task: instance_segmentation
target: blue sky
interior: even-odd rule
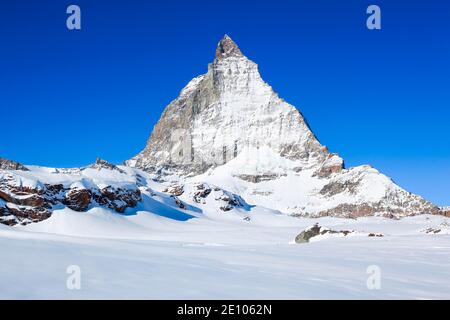
[[[0,155],[28,164],[67,167],[85,165],[94,161],[97,156],[119,163],[139,152],[164,108],[191,78],[206,72],[207,64],[212,61],[216,44],[225,33],[229,34],[248,57],[258,63],[263,77],[284,99],[298,107],[307,119],[320,141],[345,158],[347,166],[370,164],[390,176],[403,187],[441,205],[450,203],[450,2],[437,0],[405,1],[297,1],[136,1],[77,0],[69,1],[19,1],[2,2],[0,12],[0,102],[2,137],[0,144]],[[382,13],[382,30],[370,31],[365,27],[366,9],[369,4],[380,5]],[[82,14],[82,31],[69,31],[66,27],[66,7],[71,4],[80,5]]]

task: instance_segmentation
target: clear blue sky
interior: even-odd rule
[[[0,155],[28,164],[67,167],[85,165],[94,161],[97,156],[119,163],[140,151],[163,109],[192,77],[206,72],[207,64],[212,61],[216,44],[226,32],[238,43],[245,54],[260,65],[262,75],[282,97],[299,108],[322,143],[345,158],[347,166],[371,164],[394,179],[400,185],[441,205],[450,203],[450,2],[437,0],[405,1],[324,1],[243,1],[136,1],[87,0],[57,1],[52,0],[28,1],[3,1],[0,7],[0,92],[1,128]],[[369,4],[378,4],[382,11],[382,31],[370,31],[365,27],[366,9]],[[82,12],[82,31],[69,31],[66,27],[66,7],[71,4],[79,4]]]

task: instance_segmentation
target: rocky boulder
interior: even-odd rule
[[[298,235],[296,236],[295,241],[297,243],[308,243],[311,238],[316,236],[320,234],[321,227],[317,224],[315,224],[315,225],[303,231]]]
[[[313,238],[322,235],[328,235],[341,236],[345,237],[351,234],[357,234],[366,236],[371,237],[383,237],[384,235],[380,233],[367,233],[359,232],[352,230],[343,230],[337,231],[329,228],[325,228],[318,225],[320,224],[315,224],[315,225],[306,229],[296,236],[295,243],[308,243]]]

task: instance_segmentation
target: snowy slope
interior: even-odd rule
[[[103,160],[97,160],[103,165],[95,164],[84,168],[62,169],[28,166],[27,171],[15,170],[0,170],[0,222],[10,225],[26,225],[30,223],[43,221],[54,215],[58,217],[65,214],[70,217],[72,212],[89,212],[101,215],[104,210],[113,211],[125,215],[133,215],[140,211],[149,211],[159,215],[182,221],[186,221],[193,217],[211,218],[217,220],[237,220],[248,221],[250,213],[259,212],[266,212],[277,215],[282,214],[276,211],[249,204],[243,198],[216,185],[205,183],[201,181],[186,181],[178,176],[166,177],[166,180],[160,180],[156,175],[147,173],[143,171],[123,166],[114,166]],[[124,220],[117,218],[119,223]]]
[[[253,157],[246,163],[242,158],[243,154],[228,163],[204,174],[187,180],[200,180],[214,183],[242,196],[250,203],[256,204],[298,216],[329,216],[352,217],[379,215],[389,217],[400,217],[424,213],[439,214],[440,210],[432,204],[419,197],[408,192],[396,185],[393,181],[370,166],[361,166],[343,170],[338,174],[331,175],[327,178],[321,178],[316,176],[314,169],[297,172],[287,169],[291,164],[286,164],[287,159],[281,159],[277,164],[269,162],[253,166],[253,172],[265,172],[268,168],[277,174],[277,178],[256,183],[242,180],[236,172],[252,172],[250,168],[255,161]],[[276,160],[277,156],[271,156],[271,161]]]
[[[448,218],[433,216],[421,216],[397,220],[378,218],[363,218],[356,220],[330,218],[312,219],[297,219],[280,215],[279,225],[274,225],[273,218],[261,219],[260,223],[228,222],[197,218],[182,222],[146,212],[125,216],[105,210],[93,209],[86,213],[59,211],[46,221],[18,228],[0,226],[0,283],[0,298],[43,299],[114,299],[118,298],[155,299],[301,299],[382,299],[439,299],[450,298],[450,284],[449,235],[425,234],[419,230],[449,222]],[[293,244],[292,240],[299,231],[316,223],[337,229],[347,228],[368,232],[382,232],[386,236],[381,238],[356,237],[327,239],[306,244]],[[66,286],[68,266],[77,265],[81,271],[81,290],[69,290]],[[381,290],[369,290],[366,284],[368,279],[367,267],[377,265],[381,271]]]
[[[140,200],[135,206],[126,208],[122,213],[93,200],[85,210],[74,210],[60,202],[52,207],[50,216],[37,223],[29,223],[25,219],[13,227],[0,224],[0,299],[131,299],[281,299],[317,298],[344,299],[378,298],[393,299],[411,299],[450,298],[450,265],[449,254],[450,218],[424,215],[397,220],[378,217],[347,219],[330,217],[318,218],[297,218],[263,206],[256,206],[240,195],[249,194],[250,186],[294,179],[290,175],[256,184],[231,176],[220,167],[201,176],[187,178],[174,175],[163,177],[123,166],[113,166],[103,162],[86,168],[64,169],[28,167],[29,171],[3,170],[4,175],[11,178],[8,182],[29,192],[49,190],[50,186],[62,185],[66,192],[83,187],[87,190],[101,190],[115,186],[123,188],[139,188]],[[316,223],[330,229],[355,231],[355,236],[342,237],[319,237],[307,244],[297,244],[293,241],[299,233]],[[67,267],[76,265],[81,270],[81,290],[69,290],[65,284],[68,278]],[[377,265],[381,271],[381,290],[369,290],[366,284],[368,278],[367,267]],[[22,207],[0,200],[0,207],[14,207],[20,211]],[[266,168],[273,170],[278,169],[276,161]],[[384,237],[368,237],[369,233],[382,234]],[[389,179],[381,179],[379,184],[389,183]],[[295,203],[294,190],[291,201]]]

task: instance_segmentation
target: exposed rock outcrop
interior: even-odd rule
[[[450,234],[450,224],[447,222],[445,221],[438,225],[438,226],[426,228],[427,229],[420,230],[420,232],[428,234]]]
[[[76,211],[86,211],[91,203],[92,199],[92,194],[91,190],[74,188],[75,189],[70,189],[66,194],[63,203],[73,210]]]
[[[118,168],[116,165],[112,164],[105,160],[100,158],[97,158],[95,163],[89,167],[96,169],[101,170],[101,169],[114,170],[124,173],[124,171]]]
[[[225,35],[222,40],[220,40],[216,49],[216,53],[215,57],[218,61],[219,60],[231,57],[242,57],[243,55],[239,48],[238,47],[231,38],[227,35]]]
[[[51,215],[51,209],[53,205],[57,203],[60,199],[59,185],[52,186],[41,184],[37,184],[34,186],[28,186],[18,183],[13,174],[6,171],[0,170],[0,223],[11,225],[19,223],[27,224],[28,223],[41,221],[47,218]]]
[[[107,207],[120,213],[124,212],[126,208],[131,207],[136,207],[137,203],[141,201],[141,191],[137,188],[132,188],[126,189],[122,188],[118,188],[111,186],[103,188],[93,194],[93,199],[99,204],[103,206]]]
[[[212,189],[206,184],[202,183],[203,184],[198,184],[196,187],[197,191],[195,192],[193,196],[193,200],[198,203],[205,203],[205,201],[204,199],[211,193]]]
[[[241,197],[237,195],[222,189],[216,186],[211,186],[205,183],[200,183],[195,185],[194,186],[194,191],[192,196],[194,201],[199,204],[207,204],[209,200],[216,207],[220,210],[225,212],[230,211],[235,208],[245,208],[247,205]]]
[[[177,206],[181,209],[186,209],[186,206],[177,196],[171,195],[171,199],[172,197],[174,201]]]
[[[24,224],[41,221],[50,217],[53,209],[56,205],[63,205],[80,212],[86,211],[94,204],[108,208],[122,214],[128,208],[135,207],[141,200],[141,193],[137,185],[140,177],[136,176],[136,182],[120,187],[110,186],[98,187],[91,181],[87,182],[87,178],[82,178],[83,169],[73,170],[55,170],[51,175],[60,176],[63,181],[67,176],[79,181],[66,185],[59,183],[48,183],[33,177],[32,173],[25,175],[21,174],[15,169],[0,169],[0,223],[9,225]],[[116,171],[120,174],[125,174],[123,170],[98,161],[92,168],[98,169],[105,170]]]
[[[344,162],[342,158],[341,158],[336,154],[329,154],[328,157],[321,166],[319,170],[313,175],[315,175],[321,178],[329,177],[331,175],[336,173],[340,173],[344,168]]]
[[[6,159],[0,157],[0,169],[3,170],[15,170],[28,171],[30,170],[23,165],[15,161],[10,160]]]
[[[359,183],[358,181],[332,181],[327,184],[320,190],[320,194],[330,197],[341,193],[346,192],[350,194],[356,194]]]
[[[184,192],[184,186],[181,184],[173,184],[163,190],[163,192],[168,193],[177,197],[182,195]]]
[[[284,174],[274,174],[269,173],[267,174],[251,175],[247,174],[243,174],[237,175],[237,177],[245,181],[251,182],[254,183],[258,183],[260,182],[274,180],[282,176],[287,176]]]
[[[316,236],[320,234],[321,227],[317,224],[301,232],[300,234],[296,236],[295,241],[297,243],[308,243],[311,238]]]

